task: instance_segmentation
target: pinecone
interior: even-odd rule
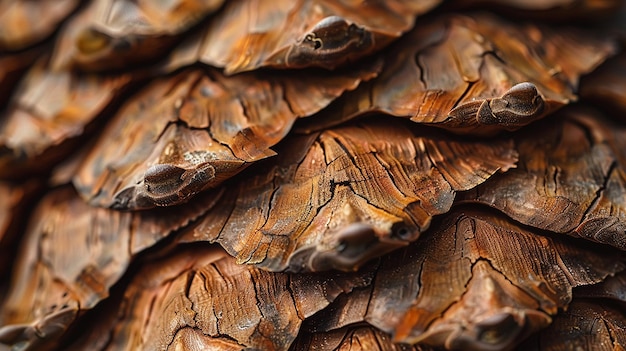
[[[618,0],[449,0],[264,0],[55,0],[0,0],[0,350],[622,350],[626,349],[626,32],[626,7]]]

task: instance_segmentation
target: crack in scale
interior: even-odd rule
[[[616,169],[618,164],[616,160],[613,160],[604,176],[603,183],[598,189],[594,198],[591,203],[584,212],[578,224],[573,228],[577,228],[584,224],[588,218],[589,214],[595,209],[603,195],[607,187],[610,180],[612,174]]]

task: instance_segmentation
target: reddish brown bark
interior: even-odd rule
[[[295,341],[290,350],[297,351],[315,350],[318,351],[355,351],[359,350],[384,351],[433,351],[436,349],[423,345],[413,345],[393,343],[392,338],[384,332],[370,326],[365,325],[361,326],[348,327],[321,333],[303,333]]]
[[[550,322],[552,316],[568,305],[572,298],[572,288],[596,283],[626,267],[622,253],[599,246],[582,245],[568,238],[548,237],[515,225],[501,215],[466,210],[451,214],[424,237],[408,248],[384,258],[376,271],[372,286],[354,291],[342,297],[309,322],[308,329],[318,333],[365,321],[391,334],[396,342],[421,342],[450,349],[475,350],[506,349],[513,346],[531,333],[546,327]]]
[[[486,184],[461,195],[462,201],[479,202],[498,209],[520,222],[531,226],[607,244],[625,250],[626,246],[626,155],[625,147],[626,129],[607,122],[598,114],[578,106],[562,112],[553,121],[517,134],[516,144],[520,154],[518,167]]]
[[[379,2],[360,2],[321,0],[301,0],[297,1],[285,0],[270,2],[255,0],[229,1],[220,15],[206,27],[202,42],[202,49],[198,52],[199,60],[207,64],[223,68],[227,74],[251,70],[267,66],[283,68],[321,67],[330,69],[365,56],[382,48],[411,28],[417,15],[427,12],[438,4],[441,0],[430,0],[415,2],[398,0]]]
[[[226,77],[214,69],[186,70],[176,75],[155,81],[121,109],[110,123],[81,167],[74,182],[79,191],[94,205],[124,209],[133,209],[172,205],[187,201],[198,192],[214,187],[242,170],[251,163],[276,154],[270,148],[282,139],[289,131],[296,118],[312,115],[346,90],[355,88],[360,81],[375,76],[378,65],[366,65],[339,75],[312,73],[299,76],[297,80],[286,74],[248,74]]]
[[[102,322],[97,323],[90,333],[71,341],[72,345],[69,349],[83,349],[88,346],[100,350],[114,349],[125,350],[149,349],[170,350],[186,349],[195,350],[211,349],[222,350],[232,350],[245,348],[269,350],[286,350],[297,336],[302,320],[324,308],[339,295],[371,282],[371,272],[362,273],[315,275],[291,275],[283,273],[271,273],[249,266],[236,264],[233,258],[219,248],[200,244],[192,248],[181,249],[144,265],[127,287],[119,305],[106,310],[101,314]]]
[[[0,324],[8,327],[0,329],[0,342],[19,345],[23,341],[35,349],[53,345],[79,314],[92,308],[109,294],[109,289],[124,274],[132,257],[141,250],[151,246],[169,234],[186,225],[212,206],[214,197],[207,197],[178,210],[142,212],[129,213],[91,207],[78,197],[72,187],[62,187],[46,196],[39,204],[32,215],[14,266],[13,276],[8,296],[0,311]]]
[[[616,0],[478,1],[218,0],[105,0],[75,1],[0,0],[0,350],[340,350],[563,350],[569,348],[624,350],[626,326],[626,137],[623,75],[626,13]],[[470,13],[472,7],[491,13]]]
[[[448,212],[457,191],[469,189],[481,183],[498,171],[505,171],[515,166],[516,154],[509,140],[495,140],[490,143],[458,142],[413,130],[401,121],[393,119],[385,123],[373,121],[359,125],[327,130],[315,137],[296,138],[281,150],[278,164],[254,171],[257,175],[246,179],[238,186],[231,186],[223,198],[194,231],[185,237],[186,241],[206,240],[219,243],[241,263],[255,264],[273,271],[325,270],[330,269],[353,270],[368,260],[407,244],[415,239],[429,227],[432,216]]]
[[[301,130],[315,130],[323,126],[336,124],[373,111],[408,118],[415,122],[445,128],[453,132],[486,135],[505,130],[515,130],[536,120],[577,99],[575,94],[579,76],[590,71],[615,52],[615,42],[575,30],[553,30],[533,24],[524,25],[507,23],[496,17],[482,14],[469,16],[451,15],[420,23],[389,50],[385,67],[378,78],[337,100],[321,117],[324,122],[311,120],[311,126],[302,126]],[[564,55],[569,60],[561,60]]]

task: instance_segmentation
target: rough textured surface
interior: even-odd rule
[[[213,198],[200,199],[186,207],[175,210],[132,213],[93,208],[80,199],[71,187],[62,187],[46,196],[34,211],[22,242],[22,248],[15,263],[13,279],[7,299],[0,310],[0,324],[13,326],[0,329],[0,341],[14,345],[32,343],[32,332],[41,331],[38,342],[29,346],[34,349],[45,346],[37,343],[55,342],[56,333],[62,333],[79,313],[92,308],[109,294],[109,289],[124,273],[132,257],[138,252],[152,245],[172,232],[186,225],[212,206]]]
[[[575,94],[579,76],[592,70],[616,50],[614,42],[579,31],[566,29],[558,31],[531,24],[509,24],[494,16],[482,14],[469,16],[450,15],[419,23],[389,51],[384,69],[378,78],[337,100],[324,115],[325,124],[312,120],[311,126],[301,127],[304,131],[338,123],[374,111],[411,119],[415,122],[441,127],[455,132],[486,135],[505,130],[515,130],[536,120],[577,99]],[[570,58],[564,61],[563,56]]]
[[[501,215],[466,210],[450,214],[436,227],[413,245],[382,260],[376,272],[373,285],[353,292],[339,299],[325,311],[312,319],[307,326],[309,330],[321,332],[365,321],[391,334],[396,342],[424,342],[435,346],[461,350],[490,350],[510,348],[529,334],[547,326],[558,311],[566,307],[572,298],[572,288],[596,283],[626,267],[622,252],[599,246],[592,249],[588,245],[563,238],[542,236],[533,231],[516,226]]]
[[[408,1],[400,0],[363,2],[344,0],[284,0],[269,2],[258,0],[229,1],[221,16],[207,26],[202,39],[202,46],[198,53],[201,62],[224,68],[227,75],[266,66],[285,68],[317,67],[334,68],[349,61],[353,61],[382,48],[411,28],[416,16],[426,12],[436,6],[441,0]]]
[[[361,80],[370,78],[376,74],[376,65],[365,65],[342,75],[316,74],[304,75],[295,80],[286,74],[225,76],[210,68],[189,70],[154,82],[120,110],[82,165],[74,181],[78,191],[94,205],[124,209],[133,209],[172,205],[187,201],[198,192],[214,187],[256,161],[276,154],[270,148],[287,134],[296,118],[307,116],[321,109],[345,90],[354,88]]]
[[[197,245],[193,248],[182,249],[144,265],[128,286],[118,306],[105,312],[103,316],[104,323],[97,323],[97,328],[92,335],[82,335],[70,349],[82,349],[87,346],[96,345],[93,349],[108,349],[131,350],[144,349],[157,350],[204,350],[208,349],[237,350],[244,348],[264,350],[286,350],[296,337],[303,319],[324,308],[339,295],[370,283],[372,273],[330,274],[325,276],[305,275],[274,274],[249,266],[239,265],[224,251],[214,246],[206,245]]]
[[[557,316],[549,327],[537,336],[522,345],[525,350],[556,351],[579,350],[604,350],[609,351],[626,349],[626,324],[625,311],[613,305],[584,300],[577,300],[572,302],[567,311]],[[567,343],[561,342],[567,339]]]
[[[360,350],[383,351],[431,351],[436,349],[423,345],[411,345],[394,343],[389,335],[375,328],[365,325],[346,327],[328,332],[318,333],[307,333],[301,334],[289,350],[298,351],[312,350],[319,351],[355,351]]]
[[[256,170],[257,176],[245,180],[238,186],[231,186],[223,198],[192,233],[186,236],[187,241],[204,240],[219,243],[241,263],[255,264],[273,271],[326,270],[330,269],[353,270],[368,260],[414,241],[429,226],[432,216],[447,212],[453,203],[455,192],[477,186],[498,171],[505,171],[515,165],[516,153],[510,140],[495,140],[490,143],[456,142],[441,136],[421,134],[400,121],[380,122],[371,119],[369,123],[327,130],[317,136],[297,138],[286,144],[276,165]]]
[[[536,128],[532,127],[517,135],[516,142],[520,157],[517,168],[500,177],[495,177],[493,181],[461,195],[462,201],[475,201],[497,208],[521,223],[535,227],[607,244],[626,251],[626,162],[626,150],[625,145],[626,129],[612,124],[593,111],[578,106],[562,112],[551,121]]]
[[[461,350],[625,350],[626,312],[626,147],[624,63],[626,44],[626,2],[614,0],[293,0],[58,0],[0,0],[0,351],[121,350]]]

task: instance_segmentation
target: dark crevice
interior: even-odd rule
[[[585,210],[578,225],[574,226],[574,228],[578,228],[587,220],[590,213],[595,209],[603,195],[605,190],[607,189],[608,183],[611,178],[612,173],[614,172],[617,167],[617,163],[614,159],[610,165],[608,170],[604,177],[603,183],[596,192],[596,194],[594,198],[590,204]]]
[[[590,150],[594,146],[603,142],[603,140],[598,140],[594,135],[592,128],[588,125],[581,121],[576,118],[568,118],[567,122],[575,125],[580,128],[583,132],[587,141],[588,141]],[[562,131],[558,134],[562,140]]]
[[[594,242],[579,236],[572,236],[570,232],[560,233],[532,226],[519,221],[511,217],[506,213],[499,209],[484,203],[478,202],[474,200],[468,200],[460,202],[455,202],[453,205],[453,209],[460,212],[467,210],[471,213],[479,212],[497,217],[502,218],[525,231],[537,235],[543,236],[562,243],[565,239],[570,244],[575,245],[579,247],[583,247],[587,250],[595,249],[613,252],[616,248],[610,245],[598,242]],[[435,216],[436,218],[440,216]]]
[[[217,314],[215,308],[211,308],[211,311],[215,320],[215,326],[217,335],[225,335],[220,330],[220,319]],[[224,281],[224,276],[215,263],[216,262],[212,262],[210,265],[217,273]],[[203,285],[206,289],[207,286],[206,277],[202,274]]]
[[[393,172],[389,171],[391,170],[385,166],[385,162],[381,159],[378,153],[374,152],[372,152],[373,157],[377,160],[380,165],[385,171],[392,184],[393,184],[395,189],[406,198],[407,198],[411,197],[401,191],[401,189],[396,185],[396,181],[394,177]],[[401,167],[398,167],[398,169],[405,173],[405,169]],[[406,178],[410,179],[409,177]]]
[[[420,62],[420,56],[425,52],[431,49],[435,48],[441,44],[446,42],[449,38],[451,29],[453,25],[450,21],[446,21],[444,32],[446,33],[436,40],[426,45],[419,50],[415,52],[413,57],[413,61],[418,68],[420,72],[419,79],[423,85],[424,89],[428,89],[426,74],[424,67]]]
[[[616,338],[616,336],[614,333],[614,331],[606,320],[603,315],[601,318],[602,323],[603,323],[605,328],[606,328],[609,339],[613,347],[617,349],[617,345],[619,345],[619,343]]]
[[[481,56],[482,58],[483,56],[483,61],[484,63],[484,58],[488,56],[495,58],[498,61],[504,65],[507,65],[507,62],[498,54],[496,50],[488,50],[484,52],[483,52]]]
[[[469,94],[472,89],[476,83],[477,82],[469,81],[471,82],[466,82],[467,85],[464,91],[454,103],[452,109],[453,109],[459,106],[459,105]]]
[[[554,184],[554,193],[556,196],[559,190],[559,178],[561,174],[561,170],[560,167],[556,166],[555,165],[554,170],[552,177],[552,180]]]
[[[472,263],[472,270],[478,261],[483,261],[489,264],[490,268],[497,272],[499,274],[510,284],[518,289],[531,299],[537,302],[538,308],[547,315],[551,315],[547,311],[543,310],[541,301],[540,301],[535,297],[529,294],[527,290],[523,287],[519,286],[512,281],[506,274],[497,268],[496,268],[491,259],[485,257],[481,257]]]
[[[286,274],[287,280],[285,286],[286,290],[290,297],[294,307],[294,309],[297,313],[298,318],[302,321],[303,321],[307,318],[303,315],[301,315],[301,311],[298,308],[298,304],[296,300],[296,295],[292,287],[292,274]]]
[[[266,317],[264,313],[263,306],[265,305],[263,301],[260,300],[260,296],[259,289],[260,285],[258,281],[256,279],[254,270],[248,270],[248,273],[254,289],[254,292],[256,304],[258,310],[263,319],[267,318]],[[256,328],[254,329],[258,331],[258,325],[254,327]]]
[[[422,84],[423,84],[424,88],[424,89],[428,89],[428,85],[425,79],[425,69],[421,63],[420,62],[420,56],[422,51],[416,53],[414,57],[414,61],[420,72],[419,79]]]
[[[260,210],[264,211],[263,212],[264,219],[263,224],[259,226],[257,230],[261,229],[259,228],[264,228],[267,224],[274,204],[276,200],[277,200],[276,195],[281,188],[281,186],[280,185],[276,186],[276,177],[274,177],[272,181],[272,190],[268,201],[266,206],[259,206]]]

